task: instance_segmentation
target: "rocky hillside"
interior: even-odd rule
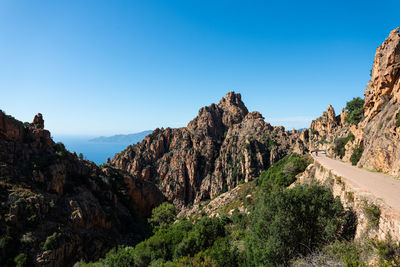
[[[306,149],[308,134],[307,130],[300,132],[294,130],[291,134],[282,127],[274,127],[265,121],[261,114],[257,112],[249,112],[241,99],[241,95],[230,92],[218,103],[200,109],[197,117],[190,122],[187,127],[174,129],[156,129],[139,144],[130,146],[124,151],[116,155],[110,165],[128,172],[141,181],[148,181],[158,186],[167,198],[179,207],[198,202],[202,200],[211,198],[236,186],[242,181],[246,182],[253,179],[275,162],[292,151],[303,153]]]
[[[395,175],[400,175],[400,54],[400,42],[399,27],[391,32],[382,45],[377,48],[373,65],[371,72],[371,78],[364,93],[365,99],[362,116],[360,121],[353,124],[346,122],[347,112],[343,110],[338,117],[333,109],[330,105],[327,111],[319,118],[313,121],[310,127],[310,141],[309,145],[310,149],[326,149],[329,154],[343,158],[344,161],[350,161],[352,155],[358,150],[362,155],[358,162],[358,166],[362,166],[369,169],[373,169]],[[342,145],[342,151],[340,151]]]
[[[143,239],[143,231],[140,227],[141,218],[150,214],[151,209],[163,200],[163,196],[153,184],[142,180],[134,180],[128,173],[106,166],[101,168],[90,162],[79,159],[75,153],[69,153],[61,143],[55,144],[51,138],[49,131],[45,130],[42,115],[38,114],[31,123],[23,123],[0,111],[0,266],[13,266],[24,261],[27,266],[71,266],[80,259],[94,260],[102,256],[114,245],[125,243],[135,243]]]

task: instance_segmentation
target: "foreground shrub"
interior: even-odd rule
[[[345,212],[338,198],[334,198],[330,190],[324,187],[317,185],[298,185],[291,189],[276,190],[262,196],[256,205],[252,214],[251,225],[247,241],[248,253],[248,264],[256,266],[270,266],[283,265],[287,266],[291,259],[300,254],[305,255],[331,241],[335,240],[340,234],[342,227],[345,223]]]

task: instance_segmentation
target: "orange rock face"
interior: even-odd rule
[[[396,175],[400,175],[400,149],[399,128],[400,116],[396,117],[400,109],[400,41],[399,28],[393,30],[383,43],[377,48],[370,80],[365,91],[365,101],[364,110],[365,120],[358,125],[363,129],[364,137],[364,153],[360,160],[359,164],[370,169],[374,169]]]

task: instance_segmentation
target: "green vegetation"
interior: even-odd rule
[[[64,157],[67,156],[68,153],[66,149],[64,144],[61,142],[57,142],[59,143],[56,143],[55,147],[54,147],[58,156],[60,157]]]
[[[18,254],[14,259],[14,262],[16,267],[21,267],[25,266],[27,260],[27,256],[23,253]]]
[[[395,122],[395,126],[398,127],[400,126],[400,110],[396,115],[395,120],[396,118]]]
[[[63,234],[55,232],[53,234],[47,237],[45,243],[43,245],[43,250],[52,250],[57,248],[59,244]]]
[[[359,97],[353,99],[347,103],[345,108],[348,113],[345,119],[345,121],[349,124],[357,124],[362,120],[363,116],[363,111],[364,99],[363,99]]]
[[[352,165],[357,165],[357,164],[361,157],[364,150],[364,147],[362,146],[357,146],[354,150],[352,155],[351,156],[350,160],[351,160]]]
[[[6,235],[6,236],[1,237],[0,240],[0,249],[6,248],[8,244],[12,239],[11,237]]]
[[[30,125],[30,123],[29,122],[25,122],[23,123],[24,127],[24,128],[28,128]]]
[[[165,202],[153,209],[151,218],[147,219],[152,228],[154,233],[162,229],[166,229],[175,221],[177,213],[176,207],[174,205],[167,202]]]
[[[335,146],[333,150],[335,154],[341,157],[343,157],[345,154],[345,146],[349,141],[353,141],[355,138],[355,136],[351,133],[349,133],[347,137],[343,138],[339,138],[335,140]]]
[[[376,228],[379,226],[379,222],[381,213],[379,206],[372,204],[365,203],[364,208],[363,206],[363,211],[368,220],[369,226],[372,228]]]
[[[327,242],[333,241],[341,235],[341,230],[345,223],[345,213],[339,199],[333,197],[332,193],[327,188],[317,185],[297,185],[293,189],[275,190],[265,195],[259,200],[251,217],[251,225],[247,242],[248,250],[248,260],[251,266],[287,266],[290,260],[299,255],[305,255],[312,251],[322,247]]]
[[[310,159],[305,156],[296,153],[292,153],[271,166],[267,171],[263,171],[260,176],[259,182],[263,188],[265,185],[271,181],[275,184],[282,186],[288,186],[296,180],[295,176],[299,173],[303,172],[306,168],[311,162]]]
[[[82,160],[84,159],[84,155],[81,153],[79,153],[78,158]]]

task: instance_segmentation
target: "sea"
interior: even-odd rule
[[[120,152],[126,148],[130,144],[126,143],[112,143],[98,142],[88,141],[96,137],[94,136],[53,136],[53,140],[56,142],[61,142],[65,145],[66,149],[71,152],[75,151],[77,154],[82,153],[85,159],[92,161],[98,165],[106,163],[108,157],[113,158],[115,154]]]

